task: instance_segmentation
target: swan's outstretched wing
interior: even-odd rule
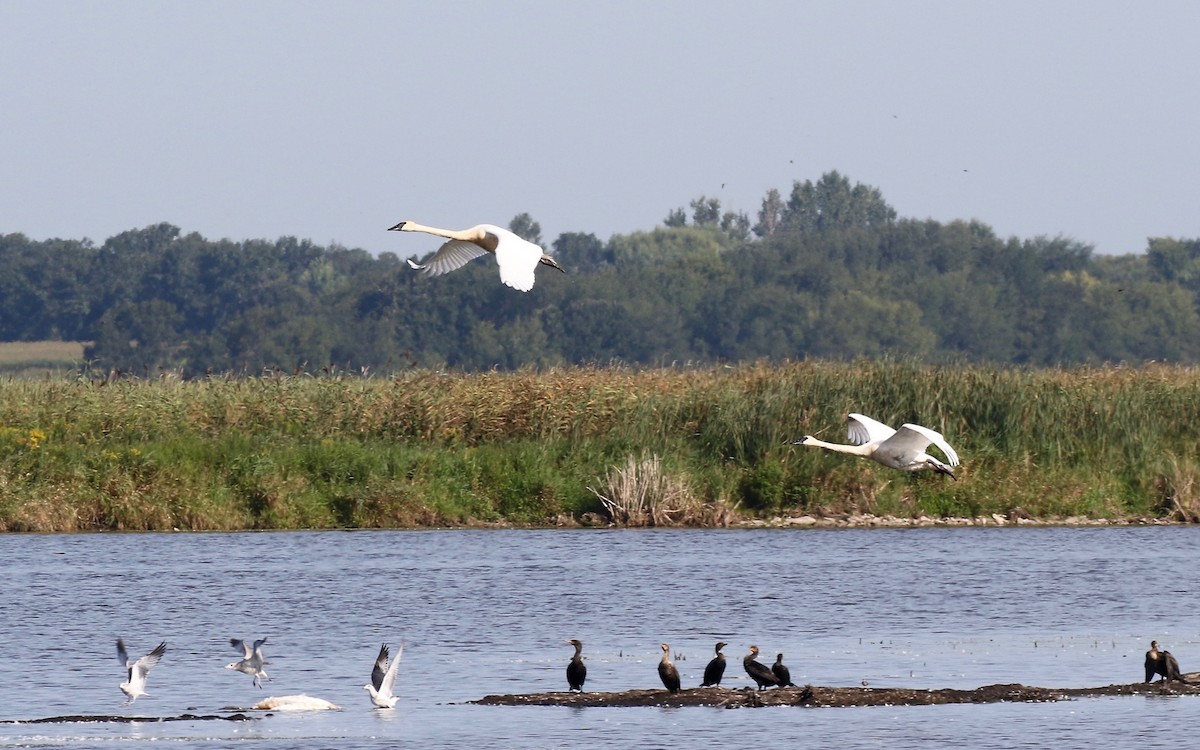
[[[371,682],[376,691],[379,691],[383,682],[387,669],[389,650],[386,643],[382,645],[374,665],[371,676]]]
[[[847,420],[849,438],[852,443],[860,445],[873,442],[881,442],[888,439],[894,435],[896,431],[892,428],[880,422],[861,414],[850,413]]]
[[[499,266],[501,280],[504,284],[521,291],[529,291],[533,287],[535,279],[534,272],[543,254],[541,248],[519,238],[502,238],[496,249],[496,259]]]
[[[486,250],[472,242],[460,240],[450,240],[443,244],[430,259],[423,264],[418,264],[408,260],[411,267],[421,270],[426,274],[432,276],[441,275],[460,268],[472,260],[486,254]]]
[[[399,647],[387,670],[386,674],[382,678],[382,689],[377,684],[377,688],[383,695],[393,695],[393,687],[397,674],[398,666],[400,662],[404,646],[403,641]]]
[[[906,422],[896,434],[887,440],[889,447],[895,445],[900,448],[920,452],[924,452],[928,445],[933,444],[946,456],[951,467],[958,466],[959,459],[955,451],[945,440],[941,434],[931,429]]]

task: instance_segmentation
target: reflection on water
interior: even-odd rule
[[[657,687],[658,642],[670,642],[685,686],[697,686],[716,640],[729,641],[726,686],[750,685],[738,661],[752,642],[770,656],[783,651],[797,684],[935,687],[971,687],[1000,682],[1066,687],[1136,681],[1151,637],[1173,650],[1185,671],[1200,669],[1197,594],[1192,585],[1200,528],[1154,528],[680,531],[480,531],[0,536],[0,560],[6,573],[0,656],[8,668],[0,689],[0,719],[15,720],[72,714],[177,715],[251,705],[268,695],[307,693],[344,706],[341,712],[275,715],[250,723],[208,721],[141,724],[0,725],[0,745],[89,745],[100,741],[177,739],[182,746],[208,747],[253,739],[293,747],[322,747],[343,738],[358,746],[487,747],[627,747],[684,742],[736,743],[785,737],[850,748],[952,746],[1003,747],[1110,744],[1136,727],[1138,744],[1154,748],[1179,739],[1170,729],[1200,718],[1200,702],[1190,698],[1122,698],[1043,704],[846,709],[678,710],[479,707],[464,702],[493,693],[564,690],[569,637],[583,640],[590,691]],[[118,636],[139,653],[166,639],[169,651],[149,677],[146,696],[124,707],[114,643]],[[374,710],[364,689],[381,642],[406,643],[396,688],[402,699],[395,711]],[[235,657],[227,639],[268,637],[271,682],[256,690],[244,676],[223,667]]]

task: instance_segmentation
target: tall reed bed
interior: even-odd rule
[[[613,515],[612,487],[639,487],[629,472],[653,455],[657,483],[686,491],[687,514],[660,513],[656,521],[726,519],[732,514],[849,513],[980,515],[1021,507],[1035,516],[1173,515],[1190,521],[1200,517],[1200,463],[1195,432],[1200,422],[1200,369],[1162,366],[1038,370],[973,366],[936,366],[888,360],[846,363],[814,362],[672,369],[581,368],[472,374],[414,371],[389,379],[340,376],[148,381],[0,380],[0,528],[12,530],[312,528],[356,526],[405,526],[489,522],[550,523],[588,513]],[[844,416],[854,410],[895,425],[911,420],[938,429],[955,445],[963,461],[957,483],[941,477],[904,475],[857,459],[789,445],[806,433],[844,442]]]

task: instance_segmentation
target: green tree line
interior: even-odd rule
[[[411,270],[401,257],[286,237],[275,240],[210,240],[166,223],[124,232],[97,245],[87,240],[31,240],[19,232],[0,236],[0,341],[86,340],[89,366],[138,374],[168,369],[188,375],[324,368],[388,372],[415,366],[481,369],[619,362],[642,364],[865,357],[896,354],[928,361],[1056,365],[1151,361],[1200,362],[1200,239],[1149,238],[1145,253],[1102,257],[1085,244],[1063,237],[1001,238],[984,222],[900,218],[878,190],[831,171],[816,181],[795,182],[787,196],[770,189],[756,217],[723,210],[718,199],[703,196],[669,213],[659,228],[601,239],[589,233],[563,232],[548,247],[569,273],[540,275],[533,292],[521,294],[498,283],[494,263],[486,257],[444,277],[429,278]],[[522,213],[509,226],[540,242],[540,225]]]

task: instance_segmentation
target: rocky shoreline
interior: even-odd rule
[[[759,691],[751,687],[732,689],[718,687],[685,689],[672,694],[662,689],[613,692],[558,692],[510,695],[490,695],[471,703],[477,705],[510,706],[635,707],[698,707],[743,708],[774,706],[791,706],[815,708],[874,706],[905,706],[961,703],[1048,702],[1090,697],[1137,695],[1200,695],[1200,685],[1195,682],[1158,682],[1124,684],[1085,688],[1046,688],[1012,684],[989,685],[973,689],[932,689],[800,686]]]
[[[1178,525],[1182,522],[1166,518],[1134,517],[1109,519],[1080,516],[1046,519],[1033,518],[1018,509],[1007,514],[996,513],[987,516],[969,517],[935,517],[924,515],[916,517],[902,517],[889,515],[857,514],[827,517],[808,515],[747,520],[735,525],[744,528],[914,528],[937,527],[998,527],[1107,526],[1154,525],[1159,526]]]
[[[779,516],[764,519],[756,518],[731,518],[720,525],[725,528],[755,529],[760,528],[803,528],[826,529],[966,527],[1092,527],[1115,526],[1164,526],[1187,525],[1187,521],[1169,517],[1146,517],[1096,518],[1084,516],[1037,518],[1031,516],[1019,507],[1006,512],[972,517],[949,517],[922,515],[914,517],[863,513],[846,514]],[[585,513],[580,518],[564,515],[557,516],[549,526],[553,528],[626,528],[597,513]],[[506,522],[472,524],[478,526],[500,528],[517,528],[523,525]],[[690,528],[685,523],[673,528]],[[692,528],[713,528],[705,526]]]

